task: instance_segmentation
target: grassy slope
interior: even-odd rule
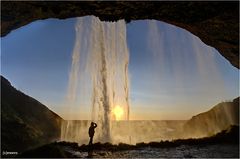
[[[224,130],[228,128],[232,125],[239,125],[239,98],[240,97],[236,98],[232,101],[227,102],[223,102],[218,104],[208,111],[194,116],[189,120],[188,120],[184,126],[184,131],[186,136],[192,137],[194,136],[198,137],[205,136],[211,136]]]

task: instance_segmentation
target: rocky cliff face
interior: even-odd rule
[[[227,129],[231,126],[234,125],[239,126],[239,97],[230,102],[223,102],[215,106],[210,110],[192,117],[184,126],[184,130],[185,134],[183,134],[187,137],[200,137],[211,136],[220,132],[223,130]]]
[[[233,66],[239,68],[239,1],[231,2],[203,2],[160,2],[162,1],[154,2],[121,2],[117,1],[111,2],[91,1],[79,2],[81,1],[69,2],[49,2],[45,1],[41,2],[17,2],[1,1],[1,36],[5,36],[11,31],[36,20],[50,18],[58,18],[60,19],[90,15],[94,15],[105,21],[115,21],[121,19],[125,19],[128,23],[132,20],[149,19],[154,19],[162,21],[184,28],[200,38],[205,43],[217,49],[226,59],[230,61]]]
[[[62,118],[50,110],[45,106],[36,100],[28,96],[17,90],[12,86],[8,80],[1,76],[1,151],[10,151],[19,152],[44,144],[57,140],[60,136],[60,131]]]

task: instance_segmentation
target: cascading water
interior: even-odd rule
[[[129,91],[128,71],[129,55],[126,40],[126,25],[124,19],[114,23],[106,22],[101,22],[97,17],[85,17],[77,19],[76,28],[76,40],[72,58],[72,65],[70,73],[67,103],[72,104],[77,101],[78,91],[78,88],[82,90],[85,84],[81,84],[81,79],[85,78],[89,87],[93,91],[88,92],[91,102],[89,103],[92,107],[92,120],[98,123],[98,132],[97,130],[95,140],[103,142],[111,142],[111,121],[117,118],[111,111],[117,106],[123,110],[124,116],[120,119],[125,120],[129,119]],[[82,130],[81,125],[73,121],[67,121],[62,124],[61,140],[72,141],[82,141],[83,136],[87,134],[86,130]],[[81,134],[81,130],[85,132]],[[85,93],[84,96],[88,96]]]
[[[129,83],[128,72],[129,54],[126,39],[126,25],[124,21],[120,21],[111,23],[107,22],[101,22],[97,17],[84,17],[77,19],[76,28],[76,38],[72,58],[72,66],[70,72],[66,105],[69,109],[69,114],[74,114],[74,112],[83,112],[81,106],[91,107],[91,120],[96,122],[98,125],[94,138],[94,142],[128,143],[133,144],[139,142],[145,142],[177,139],[186,137],[186,133],[183,128],[186,121],[132,121],[128,122],[124,121],[113,121],[116,120],[129,120]],[[154,97],[164,100],[159,100],[158,106],[163,108],[168,104],[166,101],[170,102],[174,100],[178,108],[171,105],[174,109],[171,111],[179,111],[181,105],[191,105],[193,108],[195,103],[187,103],[193,93],[199,94],[196,100],[209,100],[217,95],[219,100],[212,102],[213,106],[223,99],[226,93],[223,81],[215,59],[217,52],[212,48],[207,46],[196,37],[189,33],[178,28],[149,19],[147,33],[145,39],[147,54],[146,58],[150,59],[148,74],[141,76],[142,80],[148,84],[144,91],[148,92],[155,91]],[[62,123],[62,127],[61,140],[77,142],[81,144],[88,144],[88,128],[91,122],[82,120],[76,121],[69,120]],[[220,125],[210,125],[216,132],[222,130]],[[206,107],[195,114],[189,114],[189,120],[193,115],[210,109]],[[162,98],[164,91],[168,91],[167,95]],[[200,135],[190,137],[197,137],[206,135],[201,133]],[[226,119],[226,125],[232,124]],[[225,116],[230,119],[231,114]],[[173,95],[179,96],[179,100]],[[157,82],[150,82],[155,79]],[[160,102],[165,101],[165,103]]]
[[[163,85],[159,82],[159,85],[153,87],[160,87],[160,90],[170,90],[174,101],[174,94],[181,96],[181,100],[179,100],[178,105],[187,105],[190,101],[193,108],[199,101],[210,101],[217,96],[218,100],[212,103],[211,107],[212,107],[227,97],[227,89],[224,83],[224,78],[220,69],[221,67],[218,63],[219,58],[217,58],[218,54],[216,50],[206,45],[197,37],[185,31],[177,30],[175,26],[164,25],[160,25],[160,22],[151,19],[148,23],[148,45],[150,49],[149,56],[152,56],[154,65],[152,69],[155,74],[157,71],[158,81],[164,81],[164,77],[168,77],[171,81],[169,85]],[[223,107],[215,109],[203,117],[198,118],[198,121],[190,126],[194,128],[194,124],[195,124],[198,129],[195,128],[195,134],[190,132],[188,136],[183,128],[181,138],[189,137],[194,138],[201,137],[205,137],[207,133],[211,132],[213,134],[220,132],[225,128],[237,123],[232,121],[232,117],[237,116],[233,113],[231,104],[221,104],[225,106]],[[191,101],[193,97],[192,94],[198,95],[194,102]],[[192,116],[205,111],[210,108],[206,109],[191,115]]]

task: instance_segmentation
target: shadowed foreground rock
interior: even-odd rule
[[[205,43],[215,48],[235,67],[239,68],[239,2],[235,1],[229,2],[225,1],[219,2],[172,2],[127,2],[102,2],[98,1],[84,2],[45,2],[11,2],[3,1],[1,4],[1,36],[6,36],[11,31],[36,20],[51,18],[56,18],[61,19],[91,15],[95,15],[104,21],[115,21],[121,19],[125,19],[128,23],[132,20],[153,19],[163,21],[185,29],[197,36]]]
[[[5,151],[12,152],[17,152],[19,153],[31,148],[52,142],[60,138],[60,134],[61,122],[63,119],[55,113],[50,110],[45,106],[36,100],[29,96],[17,90],[12,86],[8,80],[1,76],[1,152]],[[8,157],[7,155],[2,157]]]

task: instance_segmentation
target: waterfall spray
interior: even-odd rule
[[[90,90],[89,94],[91,102],[88,104],[91,106],[92,114],[91,116],[92,120],[98,123],[98,130],[95,135],[97,140],[101,142],[111,142],[111,121],[117,118],[115,116],[112,112],[113,108],[117,105],[123,109],[124,115],[121,119],[124,120],[129,120],[129,90],[128,71],[129,55],[126,40],[126,25],[123,19],[117,22],[101,22],[97,17],[83,17],[77,19],[76,28],[76,40],[73,54],[71,71],[69,77],[69,88],[67,96],[71,96],[73,98],[67,98],[69,104],[78,96],[77,92],[78,86],[80,90],[82,87],[80,77],[85,78],[88,83]],[[85,135],[78,132],[69,132],[70,127],[74,127],[74,123],[72,126],[68,123],[63,124],[62,129],[62,140],[73,141],[79,141],[82,136]],[[72,131],[80,130],[75,128]]]
[[[98,126],[94,138],[94,142],[128,143],[133,144],[140,142],[146,142],[177,139],[186,137],[186,133],[183,127],[186,121],[133,121],[129,122],[113,120],[129,120],[129,79],[128,74],[129,54],[126,39],[126,25],[124,21],[120,21],[111,23],[101,22],[97,17],[83,17],[77,19],[76,28],[76,39],[72,57],[72,65],[69,76],[69,85],[67,96],[67,107],[74,112],[80,112],[81,105],[91,107],[91,120],[97,122]],[[145,88],[151,89],[152,88],[156,91],[155,96],[161,98],[161,96],[174,100],[178,101],[177,105],[186,105],[191,97],[186,94],[199,93],[198,100],[210,100],[215,94],[224,97],[225,91],[223,81],[215,59],[216,51],[203,43],[196,37],[187,32],[178,30],[169,25],[161,24],[162,22],[152,20],[148,22],[148,27],[146,41],[147,54],[151,61],[150,65],[151,69],[148,73],[153,76],[145,77],[144,80],[149,85]],[[83,144],[88,143],[88,128],[91,122],[80,120],[78,121],[67,121],[62,124],[61,140],[76,142]],[[223,124],[209,124],[209,128],[215,132],[222,130],[220,125],[228,125],[232,123],[231,115],[232,111],[224,110],[225,116]],[[169,92],[174,95],[181,94],[181,100],[174,97],[169,98]],[[190,134],[190,137],[197,137],[205,135],[199,131],[197,136]],[[159,107],[169,103],[162,103],[159,99]],[[206,117],[208,124],[212,117]],[[85,103],[78,99],[80,97],[86,101]],[[151,80],[159,81],[157,84]],[[186,82],[190,82],[191,88]],[[204,127],[198,127],[204,131]],[[166,92],[167,96],[163,96]]]

